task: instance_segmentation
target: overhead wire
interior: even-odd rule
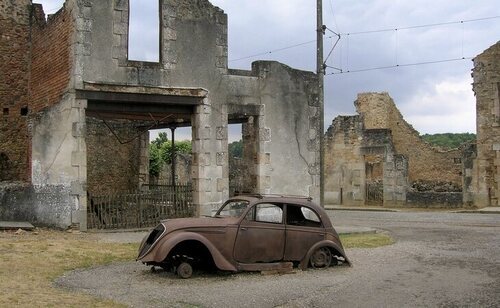
[[[458,61],[469,60],[474,58],[472,57],[462,57],[460,58],[453,58],[440,60],[428,61],[411,63],[401,64],[391,65],[387,66],[383,66],[368,68],[344,71],[329,73],[325,75],[334,75],[350,73],[354,73],[386,69],[402,67],[415,66],[432,64],[449,62]],[[327,67],[338,69],[333,67],[332,67],[327,65]]]
[[[441,26],[455,24],[461,24],[465,23],[482,21],[500,18],[500,15],[486,17],[464,20],[426,24],[401,27],[387,28],[383,29],[360,31],[354,32],[338,33],[337,35],[333,35],[325,37],[325,39],[332,39],[338,35],[347,37],[347,46],[349,46],[349,36],[355,35],[376,33],[392,31],[404,30],[420,28]],[[230,59],[229,62],[234,62],[256,57],[270,54],[294,48],[314,43],[317,41],[315,40],[311,40],[295,44],[267,51],[261,52],[246,56],[234,59]],[[346,53],[349,54],[349,52]]]

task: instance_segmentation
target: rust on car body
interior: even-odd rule
[[[328,267],[333,264],[350,264],[338,235],[325,211],[307,197],[267,195],[245,195],[229,198],[212,217],[170,219],[164,220],[145,237],[140,245],[137,260],[149,265],[175,270],[183,279],[192,275],[192,266],[215,266],[218,270],[233,271],[263,271],[284,269],[295,265],[304,270],[310,267]]]

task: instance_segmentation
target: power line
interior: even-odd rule
[[[496,16],[493,16],[466,20],[447,22],[418,25],[403,27],[388,28],[384,29],[362,31],[346,33],[342,33],[337,35],[348,37],[353,35],[377,33],[382,32],[403,30],[430,27],[434,27],[455,24],[461,24],[465,23],[482,21],[500,18],[500,14]],[[294,48],[314,43],[317,41],[315,40],[307,41],[271,50],[250,55],[235,59],[230,59],[229,62],[234,62],[256,57],[270,54]],[[338,36],[335,34],[324,38],[331,39]]]
[[[293,45],[288,46],[272,50],[255,54],[239,58],[229,60],[229,62],[231,62],[238,61],[255,57],[265,55],[270,54],[281,51],[294,48],[297,47],[310,44],[316,42],[316,40],[312,40],[310,41],[304,42]]]
[[[371,30],[354,32],[346,33],[341,33],[341,35],[352,35],[367,34],[384,32],[393,31],[413,29],[419,28],[432,27],[448,25],[457,24],[461,24],[470,22],[474,22],[500,18],[500,15],[496,16],[495,16],[473,19],[457,21],[445,22],[429,24],[409,26],[405,27],[385,28],[386,29]]]
[[[379,70],[402,67],[416,66],[432,64],[450,62],[468,60],[473,59],[473,57],[463,57],[461,58],[456,58],[440,60],[428,61],[403,64],[376,67],[360,69],[343,71],[330,73],[326,74],[327,75],[334,75],[350,73],[364,72],[368,71]],[[338,70],[337,68],[333,67],[327,65],[327,67],[333,68]]]

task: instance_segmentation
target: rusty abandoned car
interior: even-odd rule
[[[212,217],[165,219],[145,237],[140,245],[137,260],[147,265],[156,266],[176,272],[181,278],[188,278],[192,275],[193,267],[211,266],[222,271],[258,271],[288,269],[296,266],[304,270],[308,267],[325,268],[335,264],[349,264],[339,237],[325,211],[306,197],[279,196],[273,195],[247,195],[229,198]]]

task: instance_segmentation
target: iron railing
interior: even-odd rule
[[[366,183],[366,196],[365,203],[368,205],[383,205],[383,184],[378,182],[375,182],[371,183]]]
[[[129,192],[120,192],[108,194],[96,195],[88,194],[87,215],[87,225],[89,229],[124,229],[152,227],[158,224],[160,220],[169,218],[190,217],[194,215],[195,211],[192,199],[192,189],[190,184],[184,185],[143,185],[140,190]]]

